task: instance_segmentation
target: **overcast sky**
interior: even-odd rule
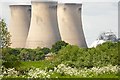
[[[93,41],[95,41],[99,34],[105,31],[110,31],[110,30],[114,32],[117,36],[118,34],[118,1],[120,0],[59,0],[59,2],[68,2],[81,3],[83,4],[82,9],[82,17],[83,27],[86,39],[88,46],[90,46]],[[22,2],[30,3],[30,0],[0,0],[0,17],[4,18],[7,22],[7,24],[9,24],[10,12],[9,7],[8,5],[12,3],[17,4],[24,3]]]

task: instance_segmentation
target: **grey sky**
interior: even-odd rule
[[[117,36],[118,34],[118,1],[120,0],[59,0],[59,2],[67,2],[82,3],[83,5],[82,11],[82,15],[83,27],[87,43],[89,47],[91,43],[96,40],[97,36],[102,32],[106,31],[110,31],[110,30],[114,32]],[[26,2],[30,2],[30,0],[0,0],[0,17],[4,18],[7,22],[8,24],[9,22],[10,15],[10,11],[8,5],[8,4],[12,3],[17,2],[17,4],[19,3]]]
[[[90,44],[96,39],[99,34],[105,31],[111,31],[109,30],[113,31],[117,36],[118,34],[118,4],[115,2],[104,2],[106,3],[102,2],[93,2],[88,3],[84,3],[82,4],[86,6],[83,6],[83,23],[84,31],[86,35],[85,35],[87,39],[87,43]]]

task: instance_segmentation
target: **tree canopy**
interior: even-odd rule
[[[5,48],[9,47],[11,43],[10,42],[10,38],[11,36],[9,32],[8,31],[7,26],[4,20],[5,19],[0,19],[0,46],[1,48]]]

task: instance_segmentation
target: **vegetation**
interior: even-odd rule
[[[118,61],[118,44],[120,44],[120,42],[118,43],[107,42],[103,44],[98,46],[95,48],[85,49],[87,48],[80,48],[76,46],[68,45],[59,51],[57,56],[56,57],[56,61],[55,59],[56,64],[63,63],[68,65],[72,67],[88,67],[88,68],[101,66],[105,66],[110,64],[114,65],[118,65],[120,61]]]
[[[118,61],[118,44],[120,44],[120,42],[116,43],[109,42],[105,43],[96,47],[97,48],[79,48],[78,46],[70,45],[66,45],[66,47],[63,47],[60,51],[56,52],[59,53],[55,56],[56,58],[52,61],[59,64],[60,63],[68,64],[69,66],[84,67],[89,67],[87,68],[95,66],[97,67],[98,66],[105,66],[109,64],[115,65],[119,64],[120,61]],[[5,61],[35,61],[44,60],[45,55],[49,53],[51,53],[51,51],[53,51],[48,48],[40,48],[32,49],[18,48],[14,49],[16,48],[3,48],[2,51],[2,57],[3,55],[2,59]]]
[[[120,64],[120,60],[118,56],[120,46],[120,42],[115,43],[111,42],[107,42],[97,46],[96,48],[79,48],[79,47],[74,45],[70,45],[67,43],[63,41],[59,41],[54,44],[53,45],[51,49],[47,48],[39,48],[39,47],[35,49],[17,48],[9,48],[10,44],[10,35],[8,31],[5,23],[4,20],[1,20],[0,23],[0,37],[2,45],[1,46],[0,51],[2,51],[2,60],[0,60],[0,63],[3,62],[1,68],[0,66],[0,70],[2,70],[2,74],[0,74],[0,79],[1,77],[4,78],[81,78],[86,77],[84,78],[93,77],[103,77],[118,78],[119,73],[120,74],[118,70],[120,70],[119,66]],[[52,55],[53,59],[49,60],[45,60],[45,55],[50,53],[55,55]]]
[[[2,60],[4,60],[3,65],[8,68],[8,67],[12,68],[14,64],[15,67],[15,63],[20,63],[20,61],[35,61],[44,60],[46,54],[51,53],[54,51],[57,53],[57,51],[61,49],[63,45],[64,46],[65,46],[68,44],[63,41],[58,41],[60,42],[55,43],[52,48],[52,49],[47,48],[43,47],[45,48],[39,48],[39,47],[35,49],[31,49],[21,48],[8,48],[10,47],[4,48],[2,50]],[[19,67],[19,64],[16,64],[16,67],[18,65]],[[8,64],[12,63],[11,64],[11,65]],[[59,45],[60,43],[60,47]]]
[[[63,41],[59,41],[57,42],[53,45],[52,46],[51,52],[52,51],[53,53],[57,53],[60,49],[61,51],[61,48],[67,46],[69,44]]]
[[[14,78],[87,78],[96,77],[100,78],[98,76],[102,77],[117,78],[119,77],[117,75],[119,68],[118,66],[107,65],[109,66],[100,67],[86,68],[75,68],[75,67],[73,68],[69,66],[67,66],[63,64],[59,64],[59,65],[55,67],[52,69],[44,69],[33,67],[32,67],[28,69],[28,68],[22,71],[23,70],[18,70],[14,68],[6,68],[2,67],[3,72],[4,73],[0,74],[0,76],[4,76],[4,78],[11,78],[9,77]],[[109,76],[110,75],[112,76]]]
[[[0,40],[1,38],[0,42],[1,40],[0,44],[2,45],[0,45],[2,48],[6,48],[10,46],[11,42],[10,44],[10,38],[11,36],[7,29],[7,27],[5,22],[2,18],[0,21]]]
[[[4,48],[3,50],[4,54],[6,53],[5,57],[4,55],[4,60],[10,61],[14,60],[13,63],[9,62],[5,62],[4,61],[3,66],[7,68],[4,70],[8,71],[6,75],[6,76],[3,74],[5,78],[6,77],[10,75],[12,76],[10,77],[15,77],[14,75],[21,78],[23,75],[25,79],[26,78],[28,77],[35,78],[41,77],[42,78],[57,78],[55,77],[62,78],[74,78],[91,77],[95,78],[99,76],[104,78],[104,77],[108,76],[106,77],[118,78],[118,72],[119,68],[118,66],[120,61],[118,61],[118,47],[120,43],[120,42],[117,43],[107,42],[103,44],[98,46],[95,48],[79,48],[78,46],[70,45],[65,46],[67,47],[62,47],[57,53],[57,54],[53,56],[56,57],[52,60],[44,60],[43,55],[44,55],[51,51],[51,50],[46,48],[26,49],[22,48],[22,49]],[[9,73],[10,70],[14,70],[12,71],[16,73]],[[14,61],[16,60],[16,64]],[[20,63],[18,62],[17,61],[20,61]],[[40,57],[35,57],[38,56]],[[33,75],[34,74],[36,75]],[[44,74],[46,75],[43,75]],[[20,75],[22,76],[19,76]],[[110,75],[112,76],[109,76]]]
[[[1,60],[2,56],[1,52],[2,54],[2,48],[7,48],[10,44],[10,35],[8,31],[7,30],[6,24],[3,19],[0,19],[0,66],[2,63],[2,58]]]

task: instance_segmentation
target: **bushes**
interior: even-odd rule
[[[43,47],[45,48],[39,48],[39,47],[35,49],[31,49],[21,48],[3,48],[2,51],[2,57],[3,55],[2,59],[6,61],[10,61],[8,60],[13,61],[14,61],[13,58],[15,59],[15,58],[21,61],[31,61],[29,60],[34,61],[36,61],[44,59],[44,56],[49,53],[52,52],[58,53],[56,52],[59,51],[62,47],[67,45],[68,44],[63,41],[59,41],[55,43],[52,47],[52,49],[47,48]]]
[[[15,68],[20,74],[27,75],[26,78],[28,75],[28,70],[30,74],[29,76],[33,76],[33,74],[40,75],[37,73],[33,71],[36,71],[45,70],[47,73],[52,72],[52,74],[50,74],[51,77],[55,75],[56,78],[56,74],[60,75],[62,77],[68,76],[75,77],[91,77],[100,75],[105,74],[113,74],[113,72],[116,76],[118,69],[116,68],[119,68],[118,65],[120,61],[118,61],[118,45],[120,48],[120,42],[118,43],[107,42],[103,44],[98,46],[95,48],[79,48],[78,46],[70,45],[66,45],[66,47],[62,47],[57,53],[59,54],[56,54],[54,61],[53,61],[42,60],[43,59],[44,55],[50,52],[50,49],[47,48],[25,49],[24,48],[20,49],[4,48],[3,51],[3,59],[5,60],[3,64],[6,68]],[[36,67],[35,69],[31,69],[32,66]],[[37,61],[37,60],[41,60],[43,61]],[[29,62],[24,62],[25,61],[27,61]],[[32,72],[29,71],[30,69]],[[22,61],[24,61],[23,62],[19,62]],[[33,60],[31,61],[28,60]],[[41,69],[38,69],[39,68]]]
[[[21,63],[20,61],[6,61],[2,63],[3,66],[7,68],[13,68],[16,67],[14,68],[20,67]]]
[[[43,60],[46,54],[50,53],[51,51],[53,52],[55,51],[57,53],[53,62],[54,62],[56,63],[52,63],[56,65],[63,63],[68,65],[72,67],[86,67],[90,68],[94,66],[95,67],[102,66],[100,67],[105,66],[106,66],[110,64],[115,65],[116,65],[120,64],[120,61],[118,61],[118,44],[120,44],[120,42],[118,43],[107,42],[103,44],[98,46],[95,48],[80,48],[77,46],[72,45],[68,45],[68,44],[62,41],[57,42],[55,45],[54,44],[51,50],[48,48],[40,48],[32,49],[28,49],[20,48],[22,49],[5,48],[2,50],[3,54],[2,57],[3,55],[2,59],[6,61],[36,61]],[[59,43],[60,45],[60,46],[58,45]]]
[[[97,77],[95,78],[101,78],[99,77],[104,75],[105,80],[107,79],[105,78],[116,78],[116,80],[117,80],[118,76],[117,75],[119,71],[118,70],[120,69],[119,66],[115,65],[117,66],[107,65],[109,66],[99,67],[94,67],[89,69],[85,68],[73,68],[69,66],[67,66],[63,64],[60,64],[58,65],[52,69],[46,70],[48,69],[43,69],[36,67],[32,67],[28,69],[25,69],[21,71],[22,70],[18,70],[14,68],[6,68],[1,66],[0,69],[2,69],[2,73],[0,75],[1,78],[12,78],[12,80],[16,79],[14,78],[22,80],[24,80],[19,78],[26,78],[26,80],[31,80],[35,79],[36,80],[36,77],[39,80],[42,78],[42,80],[52,80],[47,78],[59,78],[59,79],[56,80],[61,80],[60,78],[93,78]],[[29,65],[28,67],[30,67]]]
[[[114,65],[118,65],[118,43],[107,42],[103,44],[98,46],[95,48],[86,49],[84,48],[80,48],[76,46],[68,45],[59,51],[57,57],[56,55],[56,60],[55,62],[56,64],[63,63],[73,67],[75,66],[76,67],[87,67],[89,68],[94,66],[95,67],[102,66],[100,67],[105,66],[106,66],[110,64]]]
[[[89,54],[88,55],[86,51],[85,53],[86,49],[82,48],[80,48],[77,46],[67,45],[66,47],[59,51],[57,56],[56,59],[55,63],[56,63],[60,64],[61,62],[68,65],[72,67],[76,66],[77,67],[83,67],[88,66],[85,64],[88,64],[90,60],[87,59],[91,59],[88,57],[90,57]]]
[[[13,58],[15,58],[19,60],[26,61],[30,61],[28,60],[34,61],[43,59],[44,55],[49,53],[50,51],[50,49],[48,48],[41,48],[43,49],[40,48],[32,49],[18,48],[3,48],[2,51],[2,57],[3,55],[2,59],[6,61],[14,61]]]
[[[47,54],[51,52],[52,51],[48,48],[42,48],[41,51],[45,54]]]
[[[51,52],[56,53],[63,47],[67,46],[69,44],[63,41],[59,41],[57,42],[53,45],[52,44]]]

